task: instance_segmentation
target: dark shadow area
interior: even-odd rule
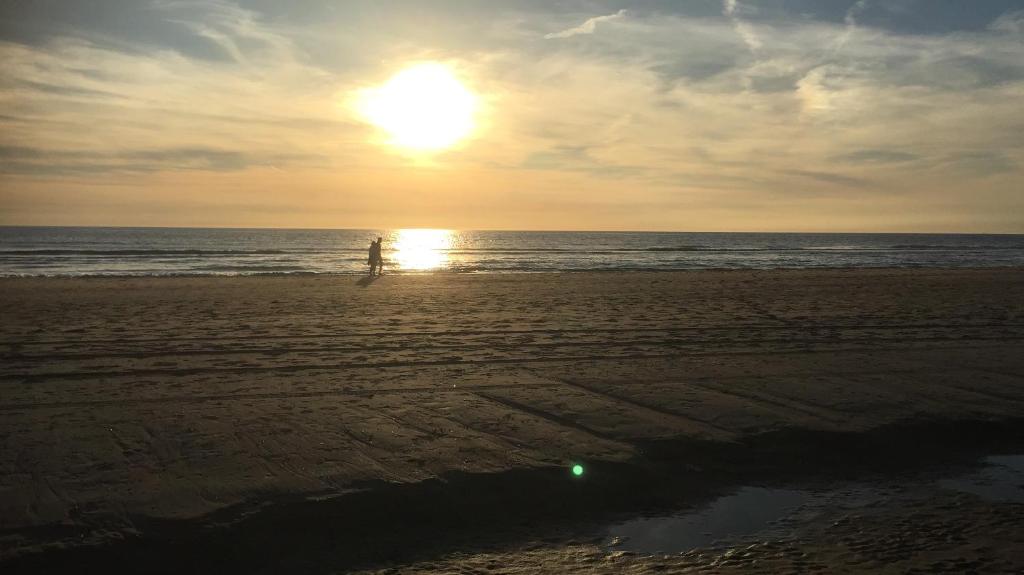
[[[379,276],[371,276],[367,275],[369,276],[364,276],[359,280],[355,283],[361,287],[367,287],[379,279]]]
[[[891,426],[864,433],[838,433],[786,430],[764,433],[738,443],[695,441],[663,441],[642,443],[640,456],[627,463],[589,463],[582,478],[563,468],[513,470],[494,474],[448,474],[442,479],[402,485],[380,483],[364,484],[359,492],[317,501],[294,498],[267,499],[258,505],[239,506],[197,520],[179,521],[132,517],[142,535],[119,543],[23,556],[0,565],[3,573],[116,572],[127,566],[136,573],[278,573],[330,573],[365,567],[396,565],[462,551],[509,548],[563,541],[570,537],[593,537],[597,524],[629,515],[667,511],[701,505],[742,485],[779,485],[793,481],[866,480],[972,469],[983,454],[1019,452],[1024,445],[1024,419],[999,422],[922,422]]]

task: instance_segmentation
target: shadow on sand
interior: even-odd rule
[[[356,282],[360,287],[367,287],[379,279],[379,276],[365,276]]]

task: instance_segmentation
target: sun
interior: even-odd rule
[[[403,69],[380,86],[364,90],[358,95],[357,110],[367,121],[383,130],[388,136],[388,143],[394,147],[423,151],[436,151],[450,148],[468,136],[474,129],[474,117],[477,111],[477,96],[464,86],[450,67],[438,62],[424,62]]]

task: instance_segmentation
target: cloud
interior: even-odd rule
[[[990,29],[996,31],[1011,34],[1015,34],[1019,35],[1024,34],[1024,10],[1005,13],[990,24]]]
[[[583,146],[557,146],[549,150],[532,153],[522,162],[521,167],[530,170],[549,170],[581,172],[593,175],[614,178],[620,178],[642,174],[648,170],[642,167],[622,165],[614,162],[598,160],[592,156],[589,149]]]
[[[867,9],[869,3],[868,0],[857,0],[847,11],[844,17],[844,21],[848,29],[856,28],[857,24],[857,17]]]
[[[310,63],[288,35],[261,20],[256,14],[227,4],[164,2],[156,5],[161,12],[169,15],[184,32],[200,39],[211,29],[221,35],[228,58],[213,60],[164,48],[61,35],[33,45],[0,41],[0,60],[5,61],[5,73],[0,82],[0,98],[7,112],[0,120],[0,173],[33,175],[175,171],[239,171],[262,165],[318,167],[351,151],[337,134],[359,129],[338,113],[337,93],[344,82]]]
[[[835,44],[836,48],[839,49],[846,45],[850,38],[856,31],[858,24],[857,17],[868,8],[869,0],[857,0],[846,12],[844,16],[844,21],[846,28],[838,38]]]
[[[147,173],[163,171],[192,171],[231,172],[259,166],[276,167],[299,163],[307,166],[324,159],[315,155],[280,152],[252,152],[206,147],[183,147],[118,150],[72,149],[51,149],[20,146],[0,146],[0,173],[32,175],[59,175],[115,173]]]
[[[842,163],[859,164],[894,164],[914,161],[920,159],[918,155],[911,153],[900,151],[881,149],[863,149],[835,156],[834,160]]]
[[[740,18],[739,14],[748,9],[736,0],[723,0],[723,14],[729,18],[733,25],[736,32],[743,40],[752,53],[756,53],[761,50],[763,44],[751,25]]]
[[[785,170],[784,173],[810,179],[824,183],[848,187],[861,188],[868,187],[872,183],[865,179],[831,172],[826,172],[806,170]]]
[[[1018,168],[1017,164],[1002,151],[965,151],[947,157],[948,164],[962,174],[980,178],[985,178],[1001,174],[1012,173]]]
[[[629,12],[625,9],[622,9],[613,14],[594,17],[587,20],[578,26],[554,33],[549,33],[544,36],[545,39],[562,39],[584,34],[594,34],[598,23],[612,21],[623,17]]]
[[[222,50],[224,54],[236,63],[248,65],[250,56],[277,58],[287,58],[296,51],[293,42],[286,36],[277,32],[263,22],[258,13],[245,9],[233,4],[216,1],[201,3],[176,0],[158,0],[153,5],[154,9],[171,16],[167,21],[182,26],[198,37],[209,41]]]

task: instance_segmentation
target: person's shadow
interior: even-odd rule
[[[379,276],[365,276],[356,282],[358,286],[365,288],[367,287],[377,280]]]

